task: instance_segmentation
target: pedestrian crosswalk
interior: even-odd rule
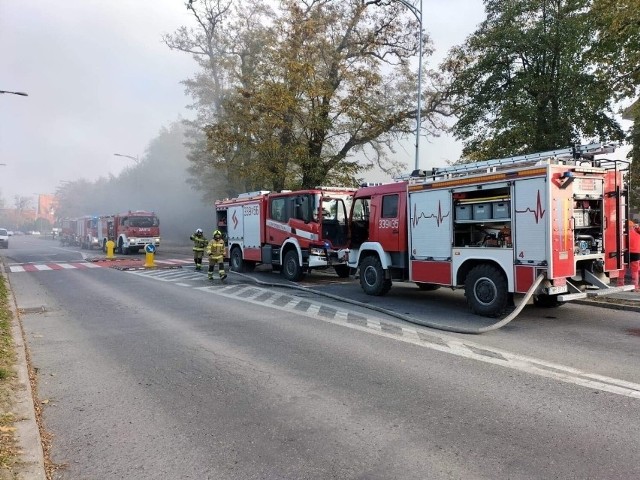
[[[9,271],[12,273],[35,272],[62,270],[87,269],[100,268],[102,265],[87,262],[79,263],[57,263],[35,264],[8,265]]]
[[[126,262],[128,266],[137,263],[142,267],[145,260],[137,259],[124,259],[108,260],[104,259],[99,260],[80,262],[49,262],[33,263],[11,264],[7,266],[9,272],[13,273],[38,272],[68,270],[84,270],[108,267],[115,267]],[[159,267],[166,266],[179,266],[193,264],[193,260],[181,259],[164,259],[160,260],[156,259],[154,263]]]

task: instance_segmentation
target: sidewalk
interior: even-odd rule
[[[602,297],[597,297],[580,300],[574,300],[573,303],[576,303],[601,307],[606,308],[621,310],[640,312],[640,292],[635,292],[632,291],[628,292],[622,292]]]

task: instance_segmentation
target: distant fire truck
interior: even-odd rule
[[[97,220],[97,235],[99,244],[103,251],[107,251],[107,241],[112,240],[115,244],[116,252],[123,254],[136,253],[147,245],[151,244],[157,247],[160,245],[160,235],[159,220],[155,213],[146,211],[127,211],[129,212],[112,215],[100,216]]]
[[[346,247],[348,240],[348,214],[355,189],[327,187],[320,187],[313,189],[274,193],[267,191],[259,191],[242,194],[235,198],[216,201],[217,227],[225,236],[231,268],[235,271],[251,270],[259,263],[271,265],[275,271],[279,270],[287,280],[297,281],[310,269],[333,267],[339,277],[347,277],[350,272],[345,260],[338,258],[337,251]]]
[[[570,300],[628,290],[634,287],[611,287],[609,282],[623,274],[624,264],[626,203],[627,193],[623,183],[624,162],[594,159],[595,155],[610,153],[615,149],[598,143],[579,147],[416,172],[411,176],[395,183],[361,188],[355,193],[350,217],[351,241],[348,253],[349,266],[357,270],[361,287],[369,295],[385,295],[394,281],[412,281],[425,290],[433,290],[441,286],[464,289],[467,302],[472,312],[485,316],[500,316],[506,309],[513,294],[532,291],[535,304],[552,308]]]
[[[99,248],[100,246],[99,240],[97,234],[97,224],[98,216],[84,216],[76,219],[76,240],[83,249],[88,249]]]
[[[63,218],[60,222],[61,226],[60,231],[60,242],[62,246],[70,246],[77,245],[77,219],[73,218]]]

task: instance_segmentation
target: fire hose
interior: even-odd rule
[[[413,324],[448,332],[468,334],[479,334],[484,333],[498,329],[506,325],[516,318],[533,295],[540,284],[545,279],[544,274],[540,274],[536,279],[518,305],[510,312],[505,317],[490,325],[476,328],[460,327],[445,325],[433,322],[420,320],[380,307],[368,304],[336,295],[295,285],[261,281],[248,275],[232,271],[231,273],[247,279],[260,286],[278,287],[308,292],[311,291],[315,294],[345,303],[351,304],[379,312],[407,322]]]

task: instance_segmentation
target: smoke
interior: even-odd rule
[[[196,228],[201,228],[210,235],[215,226],[215,207],[203,200],[204,192],[195,191],[187,182],[194,179],[188,174],[189,162],[187,158],[188,151],[185,145],[185,130],[181,122],[174,122],[168,127],[162,128],[157,137],[150,142],[144,156],[137,162],[124,170],[117,177],[101,178],[94,182],[83,180],[67,182],[59,187],[57,193],[59,203],[58,208],[60,218],[88,215],[103,215],[121,213],[131,210],[143,210],[153,212],[160,218],[161,239],[173,243],[189,243],[189,237]],[[209,185],[208,198],[217,198]]]

